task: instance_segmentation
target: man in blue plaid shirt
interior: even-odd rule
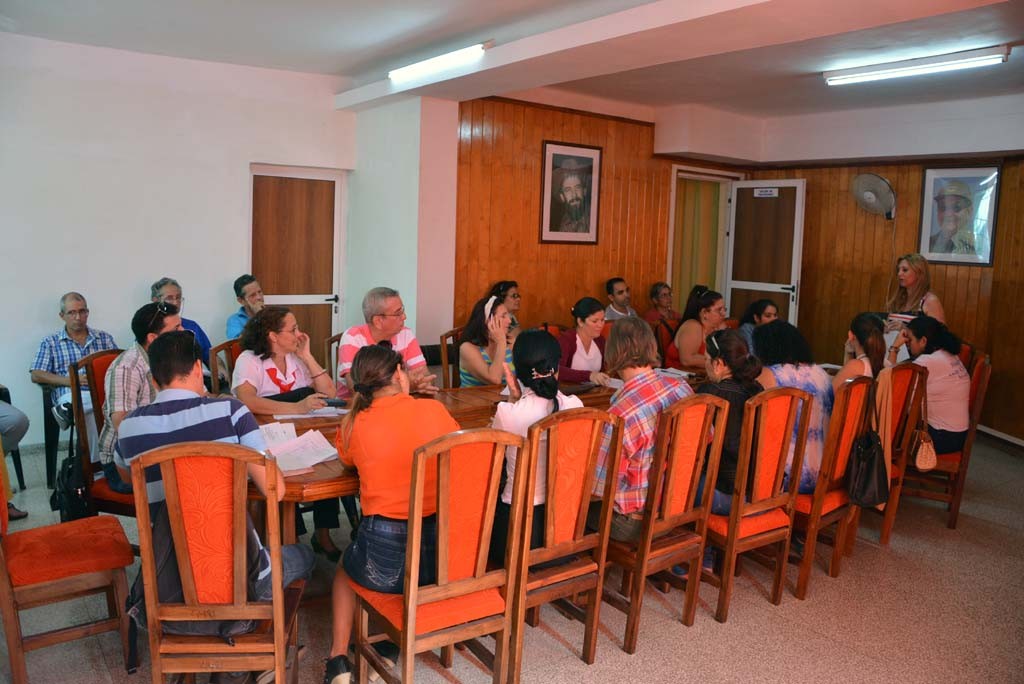
[[[69,292],[61,297],[59,315],[65,324],[63,329],[43,339],[30,369],[32,381],[38,384],[55,386],[53,402],[58,420],[66,428],[70,412],[66,406],[70,401],[69,365],[96,351],[118,348],[114,338],[105,331],[89,328],[87,324],[89,313],[88,305],[83,295],[76,292]],[[83,408],[87,416],[86,423],[89,430],[91,453],[95,454],[96,432],[92,412],[91,398],[88,392],[82,391]],[[87,387],[83,374],[81,385],[84,391]]]

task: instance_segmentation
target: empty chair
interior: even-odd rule
[[[221,372],[222,364],[226,375],[227,385],[226,392],[230,393],[230,385],[235,362],[242,352],[239,338],[235,338],[211,347],[208,367],[211,374],[211,393],[216,395],[221,393]]]

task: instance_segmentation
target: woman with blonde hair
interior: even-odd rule
[[[930,291],[930,280],[927,261],[920,253],[909,253],[898,258],[896,268],[897,290],[887,303],[886,310],[890,313],[909,315],[928,315],[944,323],[944,312],[941,302],[935,293]],[[891,320],[886,326],[887,331],[898,329],[902,323]]]

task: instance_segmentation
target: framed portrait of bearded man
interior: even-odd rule
[[[550,141],[543,141],[540,237],[541,243],[572,243],[597,244],[601,157],[602,148]]]
[[[926,169],[923,186],[922,215],[919,252],[931,263],[991,265],[996,221],[1000,167],[972,167]]]

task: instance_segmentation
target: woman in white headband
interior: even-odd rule
[[[462,333],[459,349],[460,367],[460,382],[462,387],[503,384],[504,380],[503,362],[512,363],[511,347],[508,343],[507,336],[510,323],[510,315],[504,304],[498,301],[495,296],[489,296],[477,302]]]

